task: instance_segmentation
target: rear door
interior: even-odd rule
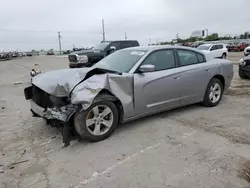
[[[139,73],[135,73],[134,78],[134,90],[135,108],[137,114],[145,114],[157,112],[166,109],[178,106],[179,105],[180,91],[180,83],[178,79],[178,74],[179,72],[177,67],[176,69],[176,61],[174,51],[170,49],[160,50],[152,52],[142,63],[141,65],[151,64],[155,66],[155,72]]]
[[[210,66],[206,61],[204,55],[194,51],[188,50],[179,49],[175,52],[177,52],[177,56],[178,60],[179,68],[180,94],[180,104],[183,105],[190,104],[202,101],[208,84],[212,76]]]

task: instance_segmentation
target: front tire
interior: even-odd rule
[[[208,107],[213,107],[218,105],[222,97],[223,93],[223,86],[220,80],[216,78],[212,78],[209,83],[206,90],[203,102],[203,106],[204,105]]]
[[[76,131],[83,139],[94,142],[100,141],[105,139],[111,135],[118,124],[119,116],[119,114],[116,106],[113,102],[105,100],[100,100],[102,101],[95,102],[86,110],[82,110],[76,113],[75,117],[74,118],[74,124]]]
[[[247,79],[248,77],[244,72],[244,71],[239,68],[238,71],[238,73],[241,79]]]

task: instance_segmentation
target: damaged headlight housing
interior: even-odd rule
[[[239,61],[239,64],[243,66],[247,65],[246,64],[246,63],[242,57]]]
[[[78,55],[77,57],[77,61],[80,63],[87,63],[88,61],[88,56],[86,55]]]

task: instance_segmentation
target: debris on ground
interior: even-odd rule
[[[0,163],[0,173],[4,173],[4,165],[1,165]]]
[[[5,107],[1,107],[1,109],[5,109]]]
[[[51,139],[55,139],[56,137],[57,136],[52,136]]]
[[[30,160],[28,159],[26,160],[20,161],[11,163],[11,165],[15,165],[27,162]]]
[[[38,71],[34,69],[32,69],[30,73],[31,77],[33,77],[43,72],[39,71]]]
[[[245,180],[250,184],[250,161],[245,162],[242,166],[242,170],[240,170],[239,175],[239,177]]]
[[[22,82],[18,81],[17,81],[13,83],[15,84],[13,85],[19,85],[24,84]]]

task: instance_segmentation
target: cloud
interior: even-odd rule
[[[102,37],[101,19],[104,18],[105,24],[106,38],[109,40],[124,39],[124,33],[127,32],[128,39],[137,39],[142,44],[148,44],[151,37],[152,42],[170,40],[178,33],[180,37],[189,37],[193,30],[208,28],[210,33],[217,32],[222,35],[227,34],[239,34],[248,30],[250,14],[248,10],[249,4],[248,0],[233,1],[223,0],[125,0],[97,0],[93,1],[79,0],[68,1],[64,0],[45,0],[41,1],[37,0],[24,0],[20,1],[12,0],[1,0],[1,8],[0,16],[0,38],[1,50],[14,50],[49,49],[51,48],[58,49],[57,31],[61,31],[63,49],[72,48],[73,45],[78,46],[90,46],[101,41]]]

